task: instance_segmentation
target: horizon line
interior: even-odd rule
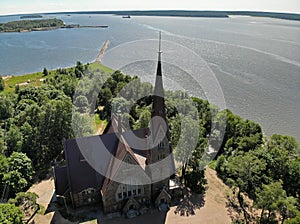
[[[43,12],[36,12],[20,13],[4,14],[0,14],[0,17],[9,16],[29,15],[42,14],[63,14],[67,13],[71,14],[80,13],[95,13],[100,14],[104,13],[105,14],[129,12],[207,12],[228,13],[226,14],[235,13],[267,13],[278,14],[295,15],[299,15],[300,17],[300,12],[287,12],[271,11],[267,11],[247,10],[201,10],[181,9],[146,9],[126,10],[122,10],[116,9],[118,10],[111,9],[113,10],[110,9],[106,10],[89,10],[75,11],[77,10],[71,11],[63,11]],[[176,15],[179,16],[181,15]]]

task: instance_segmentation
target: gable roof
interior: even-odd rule
[[[129,146],[126,140],[122,134],[120,134],[119,138],[120,138],[116,152],[114,157],[111,158],[108,168],[106,173],[104,182],[101,191],[102,195],[104,195],[108,189],[114,178],[117,174],[123,164],[124,159],[125,160],[126,156],[130,156],[133,160],[136,163],[133,165],[138,165],[141,169],[141,171],[145,172],[145,163],[146,159],[140,155],[134,153],[132,149]]]
[[[67,169],[68,179],[70,191],[75,193],[87,188],[92,187],[96,188],[102,185],[104,179],[103,175],[97,172],[90,164],[90,160],[84,157],[93,157],[94,154],[99,155],[104,155],[104,151],[108,150],[112,154],[114,154],[115,149],[118,139],[116,134],[106,134],[99,136],[93,136],[81,138],[66,140],[64,142],[65,157],[67,162]],[[107,167],[108,167],[109,159],[103,156],[98,158],[102,170],[106,171]]]

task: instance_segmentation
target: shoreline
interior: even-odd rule
[[[28,32],[43,31],[47,31],[61,29],[66,29],[83,28],[108,28],[108,25],[99,25],[91,26],[93,25],[86,26],[82,26],[78,24],[71,24],[73,25],[68,25],[53,27],[49,27],[33,28],[29,30],[26,29],[17,31],[14,30],[0,31],[0,33],[24,33]]]

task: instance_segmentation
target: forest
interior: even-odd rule
[[[26,31],[43,30],[51,29],[60,27],[64,26],[64,22],[63,21],[59,19],[54,18],[52,19],[48,19],[28,20],[23,20],[15,21],[4,23],[0,23],[0,32],[22,32]]]
[[[42,83],[31,82],[26,85],[10,84],[8,80],[0,79],[0,183],[1,201],[6,203],[0,204],[0,223],[23,223],[25,210],[24,203],[36,206],[36,195],[24,193],[34,182],[44,179],[51,171],[52,166],[64,160],[62,140],[66,139],[92,135],[96,133],[97,121],[109,121],[112,112],[121,111],[123,121],[128,128],[136,129],[148,126],[151,116],[152,95],[153,88],[151,84],[143,82],[136,76],[132,77],[109,69],[104,69],[96,64],[83,64],[77,61],[76,66],[49,71],[45,68],[40,74],[43,79]],[[219,177],[235,192],[232,201],[241,211],[243,218],[232,221],[236,223],[279,223],[292,224],[300,223],[300,167],[299,146],[294,137],[276,134],[269,136],[265,136],[260,125],[250,120],[246,120],[228,110],[219,110],[215,105],[211,105],[208,101],[193,97],[182,91],[172,91],[166,90],[165,95],[167,118],[170,129],[175,158],[181,166],[177,171],[184,186],[199,194],[204,194],[206,181],[204,175],[204,169],[208,162],[210,167],[216,170]],[[209,161],[209,148],[214,148],[214,160]],[[253,207],[261,212],[254,217],[250,211]],[[192,148],[190,142],[195,142]],[[248,200],[254,201],[251,205]]]

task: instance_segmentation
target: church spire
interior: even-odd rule
[[[165,102],[164,97],[164,93],[162,77],[162,70],[161,53],[162,55],[161,46],[161,32],[159,32],[159,46],[157,67],[155,84],[154,88],[152,109],[151,118],[155,118],[151,120],[151,131],[153,135],[154,139],[155,138],[159,128],[162,127],[166,127],[163,129],[167,129],[168,130],[164,130],[168,137],[169,132],[168,129],[166,121]],[[161,119],[156,119],[155,117],[159,118]]]
[[[156,79],[154,89],[153,99],[152,112],[152,117],[157,116],[159,116],[165,119],[166,118],[165,113],[165,109],[164,94],[162,76],[162,72],[161,53],[162,55],[161,46],[161,32],[159,32],[159,42],[158,61],[156,75]]]
[[[159,33],[159,46],[158,57],[158,61],[161,62],[161,53],[162,55],[161,46],[161,30]]]

